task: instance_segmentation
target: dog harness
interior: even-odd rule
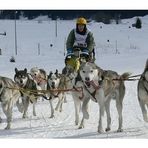
[[[86,82],[83,82],[84,86],[87,91],[92,97],[91,99],[95,102],[97,102],[97,99],[95,98],[96,92],[100,87],[101,89],[100,83],[99,81],[97,86],[94,82],[95,81],[91,81],[89,82],[92,87],[93,85],[94,90],[95,89],[93,93],[90,92],[86,84],[84,83]]]
[[[80,81],[82,82],[85,88],[90,95],[91,95],[94,102],[97,102],[96,97],[95,99],[96,91],[100,88],[101,88],[102,81],[98,81],[98,85],[96,85],[94,81],[90,81],[89,84],[94,88],[94,92],[92,93],[90,92],[87,86],[83,80],[82,79],[79,72],[78,73],[78,74],[76,78],[75,79],[75,86],[77,82]],[[78,98],[81,100],[82,100],[84,96],[83,89],[82,90],[82,96]],[[74,86],[73,87],[76,91],[76,87]]]

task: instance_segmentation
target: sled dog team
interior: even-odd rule
[[[44,69],[39,69],[36,67],[32,68],[29,73],[26,68],[23,70],[19,70],[15,68],[14,82],[12,79],[0,76],[0,100],[3,112],[6,116],[7,120],[7,125],[5,129],[10,129],[11,127],[13,107],[15,104],[20,112],[23,113],[23,118],[27,118],[27,112],[30,102],[33,103],[33,115],[36,116],[35,104],[37,103],[38,97],[49,101],[51,109],[51,118],[54,117],[54,109],[52,103],[53,99],[58,99],[57,105],[55,109],[56,110],[62,111],[62,105],[66,97],[65,90],[71,90],[71,94],[73,98],[75,111],[75,125],[79,125],[79,129],[84,127],[85,119],[89,119],[89,113],[88,108],[90,100],[98,104],[99,113],[98,130],[99,133],[104,133],[104,128],[102,122],[102,117],[106,111],[107,122],[107,126],[105,129],[106,132],[111,130],[111,122],[110,103],[113,98],[116,102],[116,106],[118,114],[118,127],[117,132],[123,132],[123,119],[122,115],[123,105],[123,101],[125,94],[125,87],[124,80],[128,79],[131,74],[126,72],[121,75],[114,71],[108,70],[104,70],[99,67],[95,64],[90,62],[82,63],[78,72],[76,72],[68,66],[64,68],[61,75],[56,69],[56,72],[50,72],[48,76]],[[139,103],[141,108],[144,121],[148,122],[147,110],[148,106],[148,59],[147,61],[144,70],[138,82],[137,90]],[[79,114],[81,108],[83,115],[81,121],[79,118]],[[2,122],[1,116],[0,118],[0,122]]]

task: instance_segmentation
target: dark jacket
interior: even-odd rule
[[[92,52],[94,48],[95,44],[93,34],[89,31],[87,29],[88,33],[87,36],[86,41],[85,41],[87,45],[87,50],[88,48],[89,52]],[[66,44],[66,48],[68,49],[71,48],[72,49],[74,45],[75,39],[75,29],[72,29],[68,36]]]

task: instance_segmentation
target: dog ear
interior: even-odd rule
[[[99,67],[98,73],[99,77],[103,80],[104,80],[105,75],[107,71],[100,68]]]
[[[64,67],[63,71],[62,69],[62,74],[65,75],[67,74],[67,67]]]
[[[86,63],[87,62],[82,62],[79,69],[82,70]]]
[[[55,74],[58,74],[58,71],[57,68]]]
[[[59,76],[57,68],[55,74],[57,77]]]
[[[27,73],[27,68],[26,69],[25,67],[24,72]]]
[[[3,84],[2,86],[2,81],[0,84],[0,88],[2,88]]]
[[[145,72],[148,70],[148,58],[145,65],[144,73]]]
[[[53,73],[51,71],[48,76],[48,78],[52,78],[51,77]]]
[[[17,67],[16,69],[15,67],[15,73],[19,72],[18,71]]]

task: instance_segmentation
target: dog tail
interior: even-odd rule
[[[130,72],[127,72],[123,73],[120,77],[120,79],[124,79],[122,80],[128,79],[128,77],[132,74]]]

